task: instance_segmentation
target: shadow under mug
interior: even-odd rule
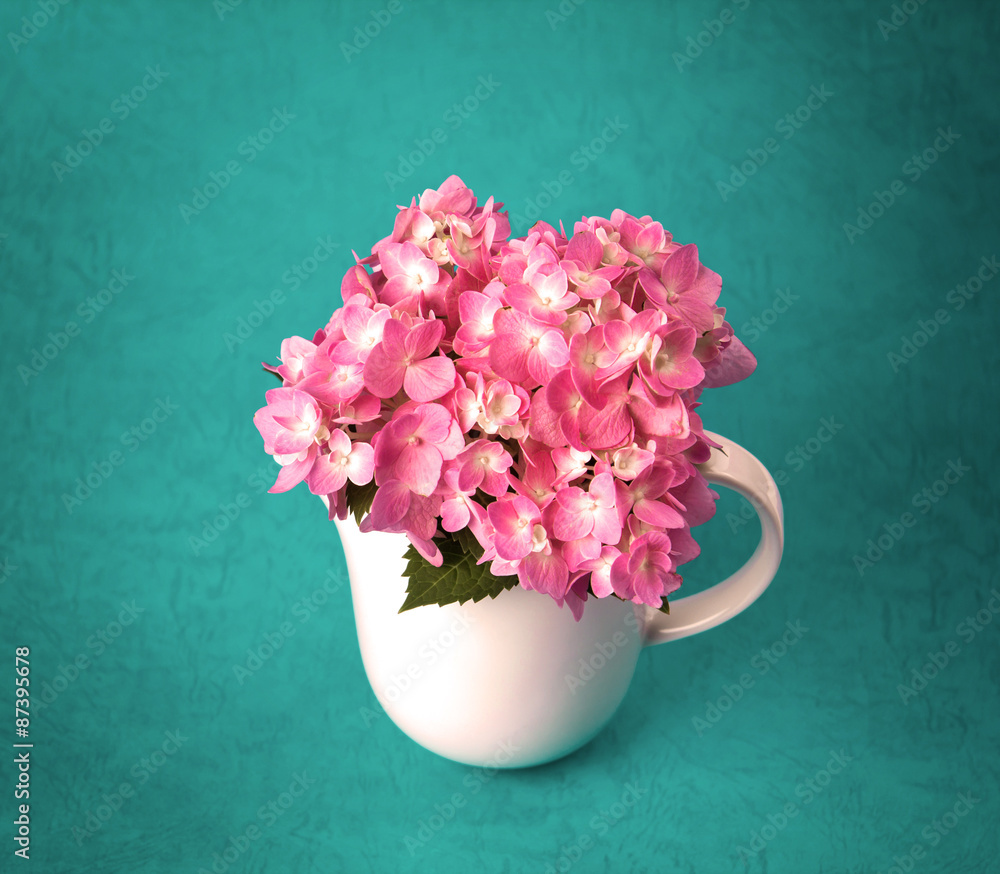
[[[752,556],[736,573],[708,589],[671,602],[669,614],[614,598],[588,598],[580,622],[548,595],[516,587],[476,603],[422,606],[399,614],[406,588],[404,553],[409,543],[403,534],[361,533],[353,519],[335,520],[347,562],[359,644],[367,676],[381,706],[399,728],[420,745],[451,760],[480,767],[528,767],[561,758],[587,743],[608,723],[626,695],[641,649],[710,629],[746,609],[768,586],[779,567],[783,546],[783,516],[780,496],[771,475],[759,460],[731,440],[706,432],[724,448],[698,467],[709,483],[730,488],[749,499],[760,517],[763,537]]]

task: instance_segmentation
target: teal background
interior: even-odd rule
[[[556,4],[408,2],[358,54],[341,50],[382,6],[298,2],[7,4],[0,11],[0,234],[5,481],[0,494],[0,629],[6,693],[13,702],[13,647],[31,647],[32,717],[31,864],[12,858],[15,766],[4,756],[0,869],[48,872],[545,872],[889,872],[1000,871],[1000,688],[997,452],[1000,315],[994,278],[958,311],[948,294],[998,252],[998,9],[994,3],[929,0],[891,32],[892,3],[613,3]],[[760,362],[748,382],[705,394],[704,422],[755,452],[783,482],[788,547],[775,583],[747,613],[712,632],[645,652],[623,708],[603,735],[569,759],[528,771],[487,774],[427,754],[379,713],[359,659],[341,549],[320,505],[305,490],[265,495],[274,471],[251,420],[273,380],[259,369],[289,334],[311,335],[338,304],[342,273],[391,229],[396,205],[453,174],[521,216],[535,206],[553,224],[620,209],[658,219],[725,279],[721,304]],[[728,493],[699,537],[706,554],[688,569],[687,592],[733,571],[752,550],[759,528]],[[718,185],[771,136],[779,149],[724,199]],[[776,125],[815,89],[833,93],[787,140]],[[951,642],[950,662],[904,703],[898,687]],[[844,231],[896,179],[906,190],[858,236]],[[194,216],[179,209],[232,161],[240,172]],[[53,166],[106,118],[115,127],[67,173]],[[916,180],[906,162],[934,144],[939,127],[959,136]],[[334,251],[299,288],[282,277],[312,254],[320,238]],[[948,320],[904,363],[889,360],[940,309]],[[734,18],[687,64],[675,60],[726,7]],[[123,117],[118,99],[157,67],[167,76]],[[226,338],[276,289],[281,301],[240,343]],[[87,308],[117,270],[135,277],[99,312]],[[492,75],[495,88],[466,119],[449,111]],[[421,140],[435,148],[404,180],[386,180]],[[294,115],[262,150],[247,143],[279,110]],[[270,635],[283,645],[248,675],[235,671]],[[209,544],[191,546],[222,511],[238,516]],[[299,778],[308,788],[278,817],[266,811]],[[762,658],[790,624],[801,631],[785,655]],[[97,464],[97,487],[77,505],[65,499]],[[871,567],[858,560],[881,535],[890,548]],[[969,468],[953,485],[941,480],[951,461]],[[583,153],[609,120],[623,128]],[[911,501],[941,479],[933,505]],[[632,785],[639,800],[612,809]],[[851,760],[830,775],[832,754]],[[464,804],[444,820],[456,792]],[[14,739],[11,713],[0,736]]]

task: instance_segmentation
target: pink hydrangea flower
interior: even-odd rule
[[[433,492],[439,481],[444,461],[456,458],[465,445],[458,423],[446,408],[438,404],[428,403],[406,411],[400,410],[378,435],[374,455],[375,478],[380,487],[385,481],[398,480],[419,495],[428,496]]]
[[[327,443],[329,452],[318,455],[306,480],[312,494],[323,495],[338,491],[346,485],[347,479],[358,485],[364,485],[372,480],[374,471],[374,451],[369,444],[362,442],[353,443],[344,431],[336,430],[331,433]]]
[[[470,443],[456,458],[458,469],[458,485],[464,491],[480,488],[487,494],[499,497],[508,492],[508,481],[506,473],[513,463],[512,457],[501,444],[483,439]]]
[[[309,394],[294,388],[279,388],[270,390],[266,393],[267,405],[255,413],[254,422],[264,439],[266,451],[271,454],[294,455],[310,447],[323,424],[323,414],[317,401]]]
[[[377,397],[390,398],[403,389],[411,400],[425,402],[440,398],[453,388],[455,374],[454,363],[444,355],[432,356],[445,332],[445,323],[436,320],[426,321],[409,330],[399,319],[390,319],[385,325],[381,342],[373,348],[364,365],[364,386]]]
[[[697,246],[679,244],[660,222],[615,209],[609,217],[583,217],[567,231],[540,220],[522,238],[510,239],[510,221],[492,197],[482,204],[458,176],[400,206],[390,233],[348,267],[340,287],[344,303],[314,335],[288,337],[281,345],[278,365],[263,364],[282,381],[253,417],[267,451],[281,467],[271,491],[284,492],[301,483],[327,501],[330,518],[346,519],[351,485],[377,484],[361,529],[403,533],[427,562],[442,564],[441,540],[468,528],[482,549],[475,559],[495,575],[515,577],[522,588],[545,593],[579,617],[590,594],[657,606],[682,583],[676,569],[700,553],[690,529],[712,518],[718,497],[697,469],[714,447],[697,412],[704,389],[734,383],[752,373],[757,361],[735,335],[718,300],[722,280],[700,262]]]
[[[493,318],[496,336],[490,347],[490,364],[499,375],[528,388],[550,381],[569,360],[569,351],[566,339],[560,330],[537,322],[524,314],[513,310],[500,309]]]
[[[541,514],[537,506],[529,499],[518,495],[507,495],[490,504],[487,508],[488,518],[494,529],[496,550],[498,556],[509,561],[522,559],[532,552],[534,528],[541,520]]]
[[[621,598],[659,608],[663,597],[680,587],[680,579],[673,571],[673,564],[670,556],[671,544],[668,535],[650,532],[633,541],[627,554],[621,554],[611,568],[611,582],[615,593]]]
[[[558,539],[566,541],[579,539],[592,535],[605,544],[618,544],[622,533],[622,522],[616,504],[615,485],[611,473],[602,473],[591,480],[588,491],[573,486],[560,490],[557,495],[558,508],[554,516],[553,532]]]

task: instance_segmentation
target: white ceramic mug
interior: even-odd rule
[[[669,614],[614,598],[588,598],[580,622],[546,595],[517,587],[477,603],[422,606],[399,614],[405,595],[405,535],[359,531],[352,517],[336,522],[348,566],[360,650],[369,681],[382,707],[400,729],[427,749],[453,760],[475,766],[524,767],[544,763],[571,753],[595,736],[614,714],[628,690],[641,648],[708,630],[743,611],[766,589],[778,569],[783,547],[783,517],[781,499],[773,479],[759,460],[731,440],[708,434],[725,448],[698,467],[709,482],[732,489],[749,498],[761,518],[762,538],[752,557],[733,575],[709,589],[671,602]]]

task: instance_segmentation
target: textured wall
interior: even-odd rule
[[[92,4],[7,1],[0,12],[0,261],[0,382],[5,410],[4,486],[0,490],[0,640],[12,705],[14,646],[29,646],[35,709],[31,726],[31,857],[44,872],[547,872],[985,872],[998,870],[1000,702],[997,445],[998,397],[997,217],[997,6],[986,2],[701,2],[471,3],[145,2]],[[520,233],[537,210],[552,223],[619,208],[658,219],[724,278],[722,304],[761,364],[750,381],[706,396],[705,424],[753,450],[783,482],[788,552],[773,586],[747,614],[707,634],[647,651],[615,723],[576,756],[535,770],[493,775],[426,754],[379,714],[359,660],[340,545],[318,502],[304,491],[264,495],[274,472],[250,419],[273,381],[259,370],[288,334],[310,334],[338,304],[342,272],[391,228],[395,205],[452,174],[507,203]],[[700,537],[706,554],[688,570],[688,592],[734,569],[752,549],[758,529],[730,494]],[[2,855],[13,853],[15,766],[8,761],[0,795]],[[269,639],[284,643],[261,663],[247,656]],[[428,154],[415,169],[400,161],[420,145]]]

